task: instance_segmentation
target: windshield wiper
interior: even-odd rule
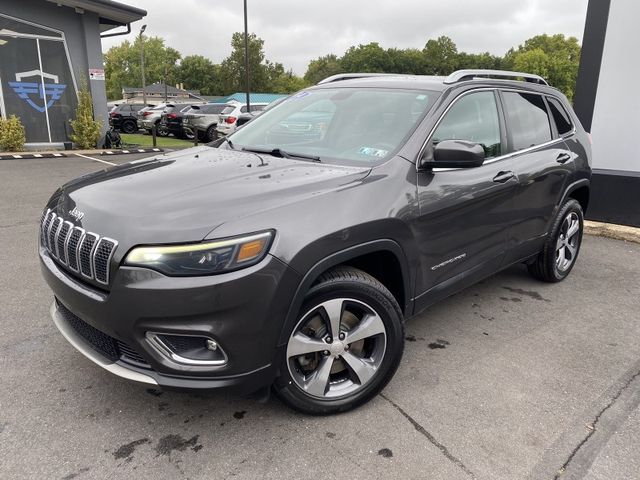
[[[319,156],[308,155],[299,153],[290,152],[283,150],[279,148],[269,149],[251,148],[243,147],[242,150],[248,152],[255,153],[266,154],[278,157],[292,159],[304,159],[316,162],[322,162]]]

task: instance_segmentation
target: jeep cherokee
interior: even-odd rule
[[[496,71],[458,71],[447,77],[352,75],[334,77],[296,94],[229,136],[212,144],[132,162],[73,180],[56,191],[46,206],[41,224],[39,253],[44,276],[54,293],[52,320],[70,343],[88,358],[116,375],[162,388],[203,389],[232,388],[244,394],[273,391],[289,406],[314,415],[345,411],[366,402],[383,389],[399,365],[404,345],[404,321],[436,302],[515,263],[525,263],[533,276],[548,283],[566,279],[578,258],[590,186],[591,142],[565,97],[537,75]],[[281,128],[294,122],[298,129]]]

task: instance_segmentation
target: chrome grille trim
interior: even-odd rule
[[[86,231],[48,209],[43,214],[40,227],[41,244],[48,251],[49,255],[60,263],[66,266],[72,271],[84,277],[105,285],[109,284],[111,262],[118,244],[116,240],[106,237],[102,237],[95,233]]]
[[[99,237],[98,235],[92,232],[86,232],[80,242],[78,248],[79,256],[79,269],[81,274],[85,277],[90,279],[94,279],[93,256]],[[88,253],[83,254],[83,248],[86,242],[88,242],[91,237],[93,242]],[[85,273],[85,269],[83,269],[83,261],[85,258],[88,263],[89,269],[89,273]]]
[[[47,224],[45,240],[45,244],[50,252],[51,250],[51,241],[50,243],[51,235],[51,230],[53,226],[55,219],[57,216],[56,214],[52,212]]]
[[[74,272],[79,273],[79,252],[78,248],[85,234],[85,230],[77,226],[73,228],[73,229],[70,235],[69,234],[68,242],[72,242],[71,241],[75,232],[79,232],[80,235],[75,245],[75,246],[68,245],[67,260],[69,268]],[[70,255],[73,251],[73,263],[71,260]]]
[[[54,257],[54,258],[58,259],[58,251],[57,240],[63,223],[63,219],[57,215],[56,217],[52,222],[50,233],[49,235],[50,251]]]
[[[96,242],[92,256],[92,264],[93,266],[95,279],[99,282],[105,284],[109,284],[109,273],[111,261],[115,252],[118,243],[116,240],[106,237],[102,237]],[[106,262],[104,262],[105,266],[105,274],[104,279],[98,277],[96,270],[97,260],[96,256],[100,248],[100,245],[104,242],[109,242],[113,244],[113,246],[110,250]]]

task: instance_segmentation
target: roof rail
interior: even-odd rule
[[[544,78],[538,75],[520,72],[505,71],[499,70],[468,69],[466,70],[460,70],[456,71],[447,77],[444,81],[445,84],[452,84],[464,81],[471,80],[481,77],[485,77],[488,78],[493,77],[509,79],[522,79],[526,82],[548,85],[548,84]]]
[[[354,79],[365,78],[369,77],[392,76],[397,76],[403,74],[387,73],[341,73],[326,78],[317,83],[318,85],[340,81]]]

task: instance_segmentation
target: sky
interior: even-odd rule
[[[510,48],[518,45],[534,35],[562,33],[582,40],[588,0],[283,0],[248,0],[249,31],[264,40],[266,59],[279,63],[303,76],[310,60],[331,53],[341,56],[349,46],[377,42],[384,48],[423,48],[427,40],[443,35],[451,37],[461,51],[471,53],[488,52],[501,56]],[[167,45],[177,49],[183,55],[200,54],[218,63],[229,56],[232,32],[243,31],[243,0],[118,0],[148,11],[148,16],[132,25],[132,35],[103,39],[103,51],[135,36],[143,24],[147,24],[146,35],[163,37]]]

